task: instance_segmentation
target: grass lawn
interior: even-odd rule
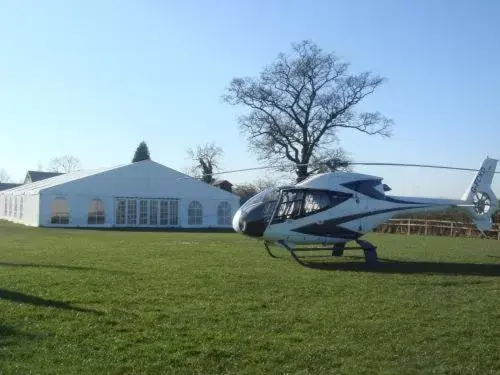
[[[28,228],[0,222],[0,374],[53,373],[122,374],[126,373],[277,374],[500,374],[500,241],[493,240],[372,234],[366,237],[378,245],[383,263],[375,270],[367,269],[358,250],[340,258],[313,258],[317,261],[331,263],[313,268],[302,267],[281,249],[274,252],[282,259],[269,258],[260,243],[232,233],[183,233],[68,230]]]

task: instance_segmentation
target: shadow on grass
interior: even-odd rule
[[[54,300],[50,300],[44,299],[39,297],[18,292],[4,289],[0,289],[0,299],[8,300],[13,302],[22,303],[28,304],[36,306],[51,307],[60,309],[77,311],[81,312],[92,313],[100,315],[103,313],[96,310],[77,307],[65,302]]]
[[[10,326],[8,326],[4,324],[0,324],[0,342],[5,339],[12,337],[23,336],[27,338],[37,338],[37,336],[33,334],[24,332]]]
[[[390,261],[385,262],[383,261],[373,265],[369,265],[363,262],[340,262],[336,263],[310,262],[303,262],[304,266],[314,269],[334,271],[346,271],[363,272],[380,273],[403,274],[417,274],[421,273],[436,274],[463,275],[490,276],[500,276],[500,265],[494,264],[449,263],[445,262],[441,263],[436,262]]]
[[[48,264],[26,263],[18,263],[4,262],[0,262],[0,267],[4,266],[5,267],[16,267],[39,268],[45,268],[64,269],[68,270],[87,271],[95,271],[108,272],[115,273],[130,274],[130,272],[111,270],[102,269],[91,267],[76,266],[62,265]]]
[[[0,337],[15,336],[19,335],[21,333],[20,331],[9,326],[3,325],[5,324],[0,324]]]

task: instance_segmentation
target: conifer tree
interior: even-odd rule
[[[147,144],[143,141],[142,141],[137,148],[135,152],[134,156],[132,160],[133,163],[145,160],[151,160],[151,159],[149,151]]]

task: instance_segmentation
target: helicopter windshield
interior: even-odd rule
[[[279,198],[281,188],[269,188],[254,196],[241,206],[240,213],[237,217],[236,221],[239,222],[234,224],[236,228],[244,227],[246,233],[256,236],[261,236],[273,214]]]
[[[248,212],[252,207],[263,204],[274,202],[278,200],[279,196],[280,188],[269,188],[261,192],[251,198],[240,207],[243,212]]]

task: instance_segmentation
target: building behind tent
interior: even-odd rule
[[[217,180],[213,182],[212,185],[226,191],[231,192],[232,192],[232,188],[233,184],[226,180]]]
[[[88,171],[78,171],[62,174],[23,184],[0,192],[0,218],[30,226],[83,227],[169,227],[230,228],[233,216],[239,206],[239,196],[192,178],[182,173],[150,160],[146,160],[117,167]]]
[[[62,175],[62,173],[58,172],[35,171],[33,171],[29,170],[26,175],[25,177],[24,184],[31,183],[39,181],[60,175]]]

